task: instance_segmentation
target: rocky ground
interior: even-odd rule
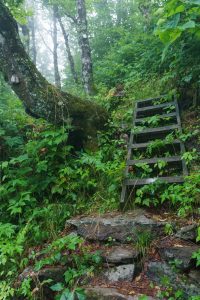
[[[93,278],[88,281],[88,285],[84,286],[88,300],[121,300],[158,299],[158,293],[163,293],[163,299],[167,299],[167,292],[172,294],[172,290],[181,291],[182,295],[180,299],[189,299],[190,296],[200,296],[200,269],[196,267],[195,261],[192,257],[192,253],[198,250],[200,246],[196,243],[197,229],[198,223],[194,221],[187,221],[182,224],[173,216],[157,215],[141,210],[135,210],[134,212],[128,213],[117,213],[106,214],[102,216],[83,216],[68,220],[66,224],[66,230],[67,234],[78,235],[85,238],[92,248],[100,250],[102,261],[102,266],[100,271]],[[68,266],[49,266],[44,268],[37,272],[30,265],[20,276],[20,280],[30,277],[42,281],[51,278],[56,282],[62,281],[63,275]],[[47,286],[44,290],[43,299],[54,299],[54,295]],[[140,298],[142,295],[147,295],[147,298]]]

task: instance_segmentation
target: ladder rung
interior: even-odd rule
[[[180,129],[180,126],[178,125],[171,125],[162,127],[150,128],[144,129],[141,131],[134,134],[137,135],[149,133],[160,133],[177,129]]]
[[[175,104],[175,101],[171,102],[167,102],[162,104],[150,106],[145,107],[141,108],[137,108],[137,112],[144,112],[148,111],[155,110],[166,107],[173,105],[175,106],[176,102]]]
[[[182,183],[184,182],[184,178],[181,176],[175,176],[173,177],[158,177],[154,178],[140,179],[126,179],[124,182],[125,185],[128,186],[139,186],[153,183],[157,181],[158,180],[167,183]]]
[[[173,156],[169,157],[165,157],[157,158],[159,157],[149,159],[135,160],[129,160],[127,161],[127,165],[130,166],[135,165],[140,163],[153,164],[157,163],[159,161],[163,161],[167,163],[180,162],[182,162],[181,156]]]
[[[175,112],[173,113],[159,115],[158,114],[159,118],[165,118],[176,117],[176,113]],[[135,119],[135,123],[142,123],[148,121],[148,116],[147,118],[143,118]]]
[[[129,146],[129,149],[141,149],[146,148],[151,144],[153,143],[151,142],[147,142],[149,143],[141,143],[133,144]],[[165,145],[172,144],[180,144],[180,140],[176,139],[171,143],[172,142],[166,142]]]
[[[157,100],[162,98],[168,95],[166,94],[162,95],[161,95],[157,97],[144,99],[135,101],[137,103],[144,103],[150,101]]]

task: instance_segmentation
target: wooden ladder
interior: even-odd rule
[[[127,189],[131,189],[133,190],[140,186],[153,183],[158,180],[167,183],[184,183],[184,176],[188,176],[188,170],[185,161],[182,157],[185,151],[185,147],[182,141],[178,139],[174,139],[173,142],[166,143],[165,147],[169,148],[178,149],[179,155],[174,155],[159,157],[155,153],[152,158],[140,159],[132,159],[134,151],[146,151],[149,145],[154,141],[159,139],[164,140],[167,135],[174,132],[177,130],[182,134],[182,130],[178,103],[175,95],[172,102],[167,100],[166,95],[159,97],[136,101],[133,117],[133,130],[139,125],[144,124],[149,117],[156,116],[162,120],[170,120],[171,124],[165,126],[150,128],[145,128],[138,132],[131,131],[125,172],[125,178],[123,182],[120,204],[122,208],[127,201]],[[166,165],[173,166],[179,165],[180,170],[178,175],[166,176],[155,176],[151,178],[140,178],[138,177],[130,179],[131,168],[135,168],[138,163],[152,165],[158,163],[159,161],[163,161],[168,164]],[[156,104],[155,102],[163,102],[161,100],[168,101],[160,104]]]

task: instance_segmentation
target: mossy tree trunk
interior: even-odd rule
[[[17,24],[8,9],[1,0],[0,1],[0,70],[3,74],[7,82],[9,82],[12,88],[17,95],[23,102],[24,105],[32,115],[43,118],[55,124],[60,124],[70,122],[75,129],[75,132],[81,132],[82,137],[90,136],[94,136],[97,130],[102,130],[107,119],[107,114],[105,110],[93,102],[88,100],[83,100],[68,93],[63,92],[51,84],[44,78],[30,59],[23,46],[19,36]],[[16,78],[19,78],[19,83],[16,82]]]

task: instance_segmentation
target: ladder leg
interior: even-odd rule
[[[123,210],[126,200],[127,188],[128,187],[124,184],[122,188],[121,196],[120,205],[120,210]]]
[[[177,122],[180,128],[180,133],[182,133],[182,128],[181,124],[180,113],[177,99],[175,98],[176,113],[177,117]],[[182,164],[183,174],[184,176],[188,176],[189,172],[188,174],[188,169],[186,163],[184,159],[182,159]],[[185,146],[181,140],[180,146],[181,148],[181,154],[183,155],[185,152]]]
[[[189,174],[188,169],[186,163],[186,162],[183,158],[182,160],[182,164],[183,174],[184,176],[188,176]],[[185,147],[183,143],[181,142],[180,146],[181,148],[181,154],[183,155],[185,152]]]

